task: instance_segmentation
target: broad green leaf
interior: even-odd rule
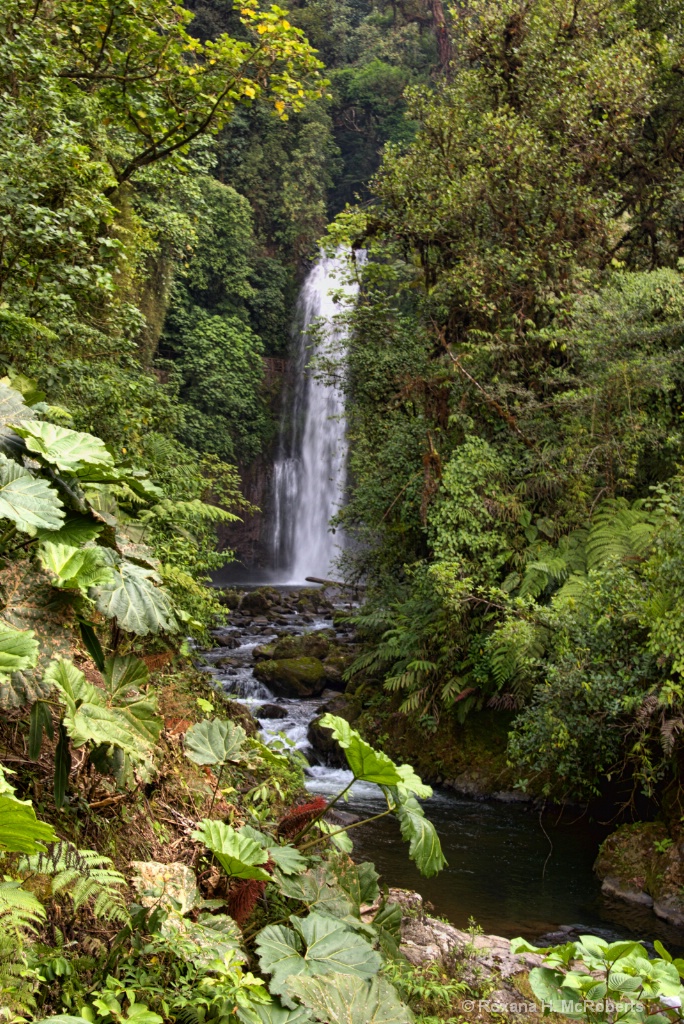
[[[159,716],[156,697],[142,690],[149,682],[149,672],[144,662],[133,655],[110,657],[105,662],[104,678],[109,702],[116,710],[118,714],[124,717],[132,731],[137,733],[152,746],[156,745],[163,729],[163,718]]]
[[[35,1024],[84,1024],[84,1017],[76,1017],[66,1014],[61,1014],[47,1018],[43,1018]]]
[[[283,875],[299,875],[307,870],[308,860],[291,844],[281,845],[273,838],[247,825],[240,828],[239,832],[258,843],[268,853],[269,857]]]
[[[350,854],[353,852],[353,842],[347,831],[341,831],[339,825],[332,824],[322,819],[317,823],[317,827],[323,832],[329,836],[334,846],[343,853]]]
[[[289,994],[294,996],[310,1009],[316,1020],[328,1024],[410,1024],[414,1019],[410,1009],[401,1002],[394,987],[383,979],[374,978],[369,981],[360,981],[347,975],[337,974],[323,979],[301,975],[291,979],[287,986]]]
[[[10,630],[0,625],[0,674],[8,674],[22,669],[33,668],[37,663],[39,646],[36,640],[34,631],[30,630],[22,631]]]
[[[244,962],[247,958],[240,948],[242,935],[236,923],[226,914],[214,915],[206,913],[200,914],[198,920],[194,921],[174,911],[166,919],[162,925],[161,931],[165,937],[182,940],[183,959],[205,969],[215,960],[223,960],[227,954],[235,961]]]
[[[421,873],[426,877],[431,877],[443,869],[447,863],[443,855],[440,842],[433,824],[425,818],[423,810],[417,800],[411,795],[398,802],[394,812],[400,823],[402,837],[409,842],[409,856],[415,863]]]
[[[281,871],[276,871],[276,879],[283,895],[304,902],[309,908],[339,918],[353,914],[354,908],[347,894],[340,886],[332,864],[322,862],[302,873],[286,878]]]
[[[0,518],[10,519],[21,532],[34,536],[38,528],[49,530],[56,530],[60,528],[65,514],[57,492],[42,478],[36,476],[0,452]]]
[[[35,413],[27,407],[23,395],[16,389],[10,386],[9,378],[5,377],[0,380],[0,438],[4,438],[12,432],[8,424],[22,420],[29,420],[35,418]]]
[[[123,695],[120,690],[112,694],[87,682],[84,674],[71,663],[60,659],[51,663],[46,672],[46,679],[58,688],[60,700],[65,707],[64,724],[74,747],[78,748],[89,742],[96,747],[101,744],[118,746],[135,761],[150,759],[163,723],[155,713],[155,703],[149,699],[136,694],[129,698]]]
[[[563,1015],[575,1019],[583,1017],[581,1013],[568,1012],[569,1005],[580,1001],[577,993],[563,987],[564,977],[562,973],[547,967],[536,967],[531,970],[528,978],[531,989],[538,1000],[555,1012],[563,1012]],[[567,1005],[562,1009],[562,1001]]]
[[[55,531],[39,529],[36,534],[41,541],[50,541],[56,544],[62,544],[77,547],[94,540],[103,532],[103,524],[97,522],[90,516],[83,515],[74,511],[68,511],[61,527]]]
[[[220,821],[205,819],[200,824],[197,830],[192,834],[192,838],[203,843],[215,856],[227,874],[232,877],[244,879],[271,880],[271,875],[260,866],[268,861],[268,854],[257,842],[239,833],[230,826]]]
[[[364,904],[371,904],[379,897],[379,889],[378,884],[379,876],[373,864],[369,862],[364,862],[357,865],[351,859],[340,863],[335,870],[336,876],[340,886],[349,897],[357,910]]]
[[[110,692],[114,695],[119,693],[126,694],[132,689],[139,690],[149,684],[149,671],[144,661],[132,655],[110,657],[105,660],[104,677]]]
[[[199,765],[224,765],[228,762],[241,760],[243,756],[242,748],[246,739],[246,734],[243,728],[227,720],[213,719],[199,722],[187,730],[184,742],[185,754],[190,760]]]
[[[100,438],[43,421],[23,422],[11,425],[15,432],[24,438],[26,446],[30,451],[39,455],[47,462],[64,472],[75,473],[88,466],[97,465],[108,466],[113,464],[113,458]]]
[[[44,843],[56,842],[57,838],[52,827],[48,824],[37,820],[31,801],[21,801],[6,793],[0,795],[0,850],[30,854],[45,850]]]
[[[304,1007],[297,1007],[293,1009],[287,1009],[274,1000],[266,1004],[257,1004],[249,1008],[238,1008],[237,1015],[242,1024],[313,1024],[313,1019]]]
[[[256,943],[261,970],[272,975],[270,991],[278,995],[287,995],[287,980],[300,974],[311,977],[338,973],[352,975],[356,978],[370,978],[378,972],[382,963],[380,955],[359,935],[332,918],[313,912],[305,918],[291,917],[293,928],[276,925],[268,926],[258,933]]]
[[[384,903],[377,912],[372,923],[378,937],[379,946],[385,955],[391,957],[400,957],[402,910],[399,904],[393,903]]]
[[[412,794],[420,799],[428,799],[433,796],[433,791],[431,787],[423,783],[412,767],[408,764],[396,765],[396,769],[402,779],[402,781],[398,788],[401,792]]]
[[[395,764],[386,754],[375,750],[343,719],[327,713],[320,720],[320,726],[331,730],[335,739],[344,750],[350,768],[357,779],[388,786],[402,785],[404,781]]]
[[[164,1018],[149,1009],[146,1004],[136,1002],[129,1005],[125,1018],[121,1018],[123,1022],[131,1022],[131,1024],[164,1024]]]
[[[44,540],[39,547],[39,559],[47,573],[52,579],[54,586],[67,589],[79,590],[84,596],[89,588],[107,583],[114,578],[114,570],[105,563],[102,549],[97,547],[82,548]]]
[[[114,578],[109,582],[95,587],[92,595],[96,600],[98,610],[108,618],[116,618],[122,629],[140,635],[157,634],[163,631],[174,632],[179,629],[170,595],[164,588],[155,586],[154,581],[158,578],[155,572],[128,561],[124,561],[115,569]]]

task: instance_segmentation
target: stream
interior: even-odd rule
[[[682,934],[647,911],[604,897],[592,869],[598,845],[611,829],[593,824],[577,813],[560,821],[547,814],[541,823],[539,813],[528,805],[465,798],[440,788],[425,805],[427,814],[436,825],[449,866],[434,879],[423,879],[409,859],[396,822],[390,817],[353,830],[355,860],[372,860],[386,884],[417,890],[432,904],[435,913],[464,928],[472,917],[486,932],[511,937],[519,934],[532,941],[556,934],[556,941],[565,941],[559,930],[570,928],[597,933],[610,940],[623,937],[658,938],[674,949],[682,949]],[[276,696],[253,677],[254,648],[280,636],[332,629],[332,615],[289,612],[270,622],[267,618],[233,612],[228,626],[216,631],[217,642],[224,645],[203,653],[217,684],[247,706],[258,721],[265,742],[283,736],[313,762],[306,772],[308,791],[331,798],[346,786],[352,775],[342,770],[315,763],[307,737],[308,726],[326,700],[335,695],[330,690],[313,699],[289,699]],[[370,784],[356,784],[345,809],[365,818],[385,808],[379,788]],[[284,717],[265,718],[265,705],[276,706]],[[286,597],[297,593],[298,588],[277,587]],[[337,630],[336,634],[341,641],[349,636]]]

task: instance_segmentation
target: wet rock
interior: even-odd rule
[[[462,957],[468,949],[468,958],[473,964],[473,973],[479,975],[480,980],[490,980],[497,985],[496,998],[504,1002],[520,1000],[520,992],[506,983],[507,979],[527,971],[541,963],[542,957],[535,954],[511,954],[509,940],[495,935],[472,935],[426,914],[422,897],[418,893],[390,887],[388,900],[401,906],[402,914],[400,950],[412,964],[418,965],[445,962],[454,957]],[[375,906],[362,909],[362,919],[372,920]]]
[[[603,879],[601,888],[602,892],[606,895],[612,896],[631,904],[640,906],[651,907],[655,905],[652,897],[644,891],[615,877],[607,877]]]
[[[254,590],[243,595],[240,605],[241,611],[253,614],[263,613],[269,610],[271,605],[271,601],[267,595],[261,590]]]
[[[684,906],[681,900],[676,895],[671,895],[653,902],[653,912],[660,918],[666,921],[677,928],[684,928]]]
[[[278,695],[289,697],[310,697],[319,695],[325,687],[325,670],[321,661],[313,657],[295,657],[297,658],[265,659],[257,662],[254,669],[255,678],[266,685]]]
[[[348,765],[343,751],[333,737],[331,731],[320,724],[323,714],[330,713],[342,718],[351,723],[355,722],[360,713],[359,709],[348,701],[344,695],[338,694],[331,700],[322,705],[318,709],[319,715],[310,722],[307,732],[307,739],[319,763],[338,768],[347,768]]]
[[[218,594],[218,600],[220,604],[232,610],[237,610],[240,604],[241,596],[237,590],[233,589],[220,590]]]
[[[323,662],[326,674],[326,679],[329,686],[342,690],[345,686],[343,678],[343,674],[354,660],[354,655],[348,652],[333,651],[325,657]]]
[[[238,660],[232,657],[222,657],[215,660],[213,664],[217,667],[225,668],[226,667],[237,667],[240,663]]]
[[[229,649],[234,649],[240,646],[240,639],[233,634],[228,635],[224,634],[222,635],[214,635],[216,646]]]
[[[286,709],[280,705],[274,704],[264,704],[256,710],[255,714],[258,719],[268,720],[269,719],[282,719],[287,717],[288,713]]]
[[[273,643],[255,648],[253,654],[254,660],[274,659],[292,659],[307,657],[322,660],[327,658],[336,651],[336,645],[326,636],[318,632],[309,634],[284,636]]]

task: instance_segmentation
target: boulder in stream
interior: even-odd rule
[[[280,705],[272,703],[261,705],[255,712],[255,717],[260,720],[273,719],[282,719],[288,717],[288,712],[286,708]]]
[[[319,659],[312,657],[296,657],[279,659],[265,659],[257,662],[254,669],[255,678],[267,686],[278,695],[288,697],[311,697],[319,695],[326,686],[325,668]]]
[[[339,717],[343,718],[351,724],[358,718],[360,713],[359,709],[340,694],[320,707],[318,716],[311,721],[308,727],[307,738],[319,763],[336,768],[347,768],[348,764],[343,750],[334,739],[330,730],[320,725],[323,714],[330,713]]]

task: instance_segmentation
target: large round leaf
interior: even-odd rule
[[[23,467],[0,453],[0,518],[11,520],[21,532],[34,536],[37,529],[56,530],[60,528],[65,514],[57,493],[44,479],[35,476]]]
[[[230,826],[220,821],[205,819],[200,824],[197,830],[192,834],[192,838],[203,843],[215,856],[228,875],[237,878],[270,881],[272,876],[260,866],[268,861],[268,854],[257,842],[239,833]]]
[[[395,813],[400,823],[402,837],[409,842],[409,857],[414,860],[421,873],[426,877],[431,877],[443,869],[447,862],[443,855],[440,842],[433,824],[425,816],[422,808],[414,797],[410,795],[401,799],[395,808]]]
[[[0,794],[0,850],[11,852],[19,852],[31,854],[45,850],[44,843],[56,842],[57,838],[51,825],[37,820],[34,809],[30,801],[21,801],[8,794]]]
[[[116,618],[122,629],[139,635],[156,634],[163,631],[175,632],[178,626],[170,596],[164,588],[155,586],[156,572],[124,560],[114,571],[112,580],[94,588],[91,596],[95,597],[98,610],[109,618]]]
[[[340,974],[323,979],[301,976],[292,978],[288,984],[288,991],[309,1008],[316,1020],[328,1024],[411,1024],[414,1018],[409,1008],[401,1002],[395,989],[383,979],[374,978],[366,983],[349,976]]]
[[[261,969],[272,976],[270,991],[288,999],[287,981],[294,976],[301,975],[308,977],[332,974],[347,974],[359,979],[369,978],[377,973],[382,963],[380,955],[359,935],[333,918],[313,912],[303,919],[291,918],[294,928],[277,925],[266,926],[257,936],[257,948]]]
[[[344,750],[349,766],[357,779],[387,786],[401,785],[404,781],[393,761],[384,753],[374,750],[343,718],[327,713],[320,720],[320,726],[331,730],[334,737]]]
[[[186,756],[197,765],[223,765],[230,761],[238,761],[243,757],[242,748],[246,739],[245,729],[227,720],[213,719],[196,723],[186,732],[184,744]]]
[[[27,448],[40,456],[47,462],[66,472],[75,473],[86,466],[99,465],[113,465],[113,458],[101,439],[90,434],[72,430],[45,421],[24,422],[12,425],[15,432],[23,437]]]
[[[0,674],[8,674],[23,669],[36,667],[39,646],[35,638],[34,630],[19,631],[5,628],[0,625]]]

